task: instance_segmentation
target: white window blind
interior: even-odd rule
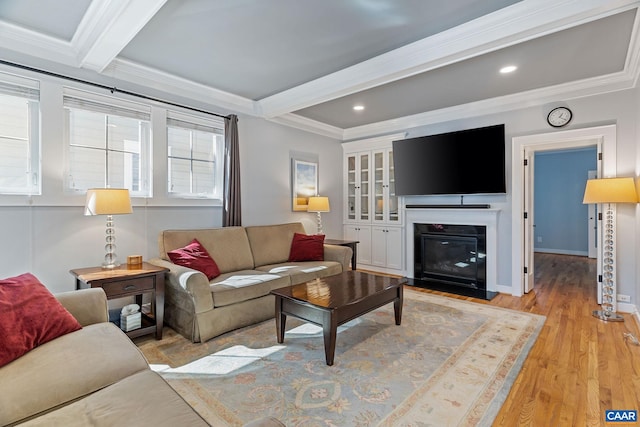
[[[220,120],[208,120],[198,117],[193,117],[168,111],[167,120],[168,184],[168,191],[170,195],[180,197],[195,197],[217,199],[222,198],[222,152],[224,141],[224,123]]]
[[[0,75],[0,194],[16,194],[27,195],[40,194],[40,161],[39,108],[39,83],[29,79],[8,75]]]
[[[83,192],[90,188],[99,187],[128,188],[133,196],[150,196],[151,191],[150,172],[150,107],[107,97],[99,98],[95,95],[80,97],[72,91],[64,95],[63,102],[65,109],[67,150],[66,183],[67,190]]]

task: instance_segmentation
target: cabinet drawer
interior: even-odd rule
[[[154,289],[154,277],[144,277],[146,278],[141,278],[126,280],[121,280],[102,284],[102,287],[107,295],[108,296],[139,293],[145,291]]]

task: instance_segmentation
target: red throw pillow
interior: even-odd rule
[[[290,262],[311,261],[324,261],[324,243],[325,235],[309,235],[294,233],[288,261]]]
[[[0,280],[0,367],[20,357],[40,345],[68,333],[81,329],[81,325],[77,321],[38,279],[29,272],[15,277]]]
[[[210,280],[220,275],[220,270],[215,262],[196,238],[191,243],[185,247],[168,252],[168,255],[172,262],[178,265],[188,267],[199,271],[205,274],[209,280]]]

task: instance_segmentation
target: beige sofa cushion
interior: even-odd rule
[[[148,369],[148,364],[141,352],[119,328],[110,323],[100,323],[87,326],[82,329],[63,336],[38,347],[0,369],[0,425],[8,424],[84,396],[140,371]],[[88,356],[95,354],[96,358]]]
[[[291,285],[294,285],[310,281],[314,279],[342,273],[343,269],[341,263],[334,261],[306,261],[302,263],[284,263],[274,264],[257,267],[257,270],[267,273],[274,274],[278,274],[284,276],[289,276]]]
[[[282,263],[288,261],[292,241],[294,233],[306,234],[304,227],[301,223],[289,223],[285,224],[260,226],[249,226],[245,228],[253,253],[254,262],[256,267],[271,264]]]
[[[221,273],[229,272],[248,269],[253,269],[254,265],[251,249],[244,227],[223,227],[221,228],[181,230],[167,230],[160,232],[159,241],[160,256],[165,260],[169,260],[167,252],[186,246],[195,238],[201,243],[218,266]]]
[[[269,294],[271,290],[287,286],[290,284],[289,278],[256,270],[243,270],[230,273],[222,274],[211,282],[210,288],[212,292],[214,307],[221,307],[261,297]]]
[[[156,372],[145,370],[122,380],[85,398],[46,414],[21,425],[26,426],[63,426],[67,427],[74,426],[80,427],[93,426],[166,426],[170,427],[179,426],[209,426]]]

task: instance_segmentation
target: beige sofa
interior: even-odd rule
[[[58,299],[83,327],[39,346],[15,360],[0,368],[0,425],[47,426],[209,426],[157,373],[151,371],[143,354],[119,328],[108,321],[107,300],[104,291],[99,287],[55,295]],[[253,426],[283,426],[276,420],[269,418],[249,424]]]
[[[295,233],[305,234],[305,228],[300,222],[274,225],[182,230],[165,230],[159,234],[159,257],[149,262],[169,268],[165,288],[165,323],[181,334],[194,342],[205,341],[226,332],[275,317],[275,298],[268,293],[274,289],[301,283],[321,277],[337,274],[349,268],[352,250],[346,246],[324,245],[324,261],[288,262],[292,240]],[[201,243],[219,267],[221,275],[209,281],[204,274],[195,270],[173,264],[168,257],[168,252],[188,245],[195,238]]]

